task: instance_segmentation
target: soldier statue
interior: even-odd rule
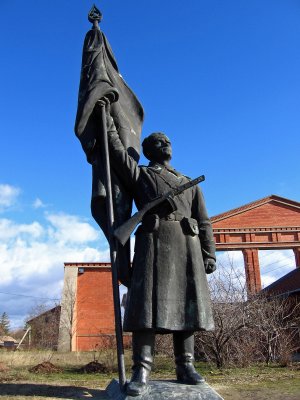
[[[194,331],[214,330],[213,316],[210,297],[206,275],[215,271],[216,267],[215,247],[212,229],[201,190],[197,185],[174,197],[173,208],[163,204],[144,217],[135,234],[135,247],[124,319],[124,331],[132,332],[133,360],[133,374],[127,388],[127,395],[136,396],[144,394],[148,388],[148,380],[153,361],[155,334],[172,333],[177,379],[180,383],[195,385],[203,383],[205,379],[194,369]],[[173,169],[170,164],[172,153],[171,143],[168,137],[160,132],[153,133],[143,140],[142,146],[145,157],[150,161],[148,166],[140,166],[130,155],[122,143],[107,104],[107,127],[111,166],[125,187],[132,193],[137,209],[141,209],[152,200],[158,196],[189,181],[188,177]]]

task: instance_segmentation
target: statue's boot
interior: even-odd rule
[[[173,334],[174,353],[175,357],[176,367],[176,373],[178,382],[185,384],[194,385],[202,384],[206,380],[195,370],[194,363],[194,334],[191,332],[184,331],[180,332],[177,332]]]
[[[153,355],[155,336],[154,332],[143,331],[138,332],[133,332],[132,338],[133,356],[133,365],[132,369],[133,371],[132,375],[131,380],[127,386],[126,391],[128,395],[133,396],[140,396],[144,394],[148,391],[148,379],[150,374],[153,361]]]

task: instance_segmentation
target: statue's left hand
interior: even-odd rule
[[[204,260],[204,265],[206,274],[208,274],[213,273],[216,269],[216,264],[215,260],[211,258],[208,258]]]

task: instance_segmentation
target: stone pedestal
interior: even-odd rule
[[[176,399],[193,400],[223,400],[223,398],[219,395],[206,383],[199,385],[194,385],[196,386],[180,384],[173,381],[149,381],[149,392],[141,396],[135,397],[129,396],[121,392],[118,381],[113,379],[106,389],[106,393],[109,398],[115,400],[172,400]]]

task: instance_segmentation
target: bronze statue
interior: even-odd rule
[[[135,234],[136,239],[130,286],[128,292],[124,320],[124,330],[133,333],[133,372],[131,380],[127,387],[127,395],[136,396],[146,393],[148,379],[152,364],[154,347],[155,333],[173,333],[174,350],[177,378],[179,382],[192,385],[200,384],[205,381],[196,371],[193,364],[194,356],[194,331],[212,330],[214,326],[209,291],[205,273],[210,274],[216,269],[215,258],[215,247],[211,225],[200,188],[194,186],[173,198],[173,204],[166,202],[145,215]],[[152,134],[142,142],[143,153],[150,162],[148,166],[138,166],[137,162],[131,157],[119,138],[118,132],[110,115],[108,105],[108,138],[112,168],[133,196],[137,208],[141,209],[158,196],[191,180],[172,168],[170,162],[172,155],[171,143],[167,136],[160,132]]]
[[[172,147],[167,136],[159,132],[148,136],[142,144],[144,154],[150,162],[148,166],[139,166],[140,137],[144,112],[140,102],[119,73],[117,63],[106,36],[100,31],[99,24],[102,18],[101,12],[93,5],[88,18],[93,25],[84,40],[81,74],[75,130],[93,170],[92,214],[109,241],[111,259],[119,376],[119,385],[122,392],[126,385],[126,381],[118,284],[119,280],[128,287],[128,291],[124,321],[124,330],[133,333],[133,374],[126,390],[130,396],[144,395],[148,388],[148,380],[153,360],[155,333],[173,333],[177,378],[179,382],[194,385],[200,384],[205,381],[196,371],[193,364],[194,356],[194,331],[213,329],[214,325],[206,275],[215,271],[215,248],[212,229],[200,188],[194,182],[171,167]],[[135,251],[132,268],[130,264],[128,235],[119,244],[115,238],[120,238],[117,233],[130,217],[133,198],[138,210],[145,209],[155,198],[170,192],[164,200],[145,214],[136,232]]]

